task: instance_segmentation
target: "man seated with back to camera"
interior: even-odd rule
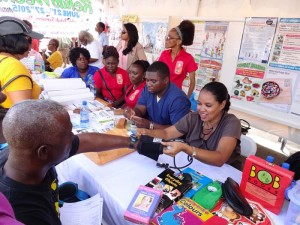
[[[8,144],[8,148],[0,152],[0,191],[4,194],[11,204],[14,210],[17,219],[27,225],[61,225],[58,210],[58,204],[57,175],[55,169],[55,165],[78,153],[102,151],[116,148],[133,147],[134,141],[127,137],[95,133],[86,133],[75,135],[72,132],[72,126],[68,112],[63,107],[54,101],[46,100],[27,100],[16,104],[8,111],[3,121],[3,130],[4,136]]]
[[[15,216],[12,208],[10,204],[4,195],[0,192],[0,224],[19,225],[24,224],[19,222],[15,219]],[[0,124],[1,128],[0,137],[0,152],[7,147],[5,138],[3,137],[2,128],[2,121],[7,111],[7,109],[5,109],[0,106]],[[6,100],[6,95],[1,92],[0,93],[0,103],[1,103]]]
[[[141,129],[137,129],[137,135],[147,135],[164,139],[169,140],[185,135],[185,143],[181,142],[171,142],[165,141],[161,143],[164,145],[163,153],[168,155],[173,156],[182,151],[196,159],[204,163],[216,166],[222,166],[225,162],[240,170],[242,166],[240,154],[240,145],[241,127],[240,120],[234,115],[228,113],[230,105],[230,98],[227,89],[224,84],[217,82],[212,82],[205,85],[200,92],[198,100],[197,112],[192,112],[188,114],[173,125],[165,129],[155,130]]]
[[[180,119],[184,116],[189,113],[190,109],[190,102],[185,93],[170,81],[170,72],[168,67],[165,63],[157,61],[150,65],[147,70],[145,77],[146,81],[146,85],[139,99],[137,104],[134,109],[129,108],[125,108],[124,112],[124,116],[132,121],[136,126],[140,128],[159,129],[165,128],[174,124]]]

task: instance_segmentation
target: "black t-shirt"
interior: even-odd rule
[[[3,167],[7,160],[9,152],[7,148],[0,153],[0,190],[7,198],[11,204],[15,213],[16,219],[22,222],[27,225],[60,225],[58,199],[58,194],[57,185],[58,183],[56,171],[54,165],[48,172],[42,184],[36,185],[26,185],[16,181],[6,176],[4,173]],[[79,145],[79,138],[75,135],[72,144],[72,149],[69,156],[73,156],[77,152]]]

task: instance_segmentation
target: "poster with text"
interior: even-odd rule
[[[200,61],[200,54],[204,45],[205,22],[203,21],[192,20],[195,26],[195,31],[194,40],[192,45],[186,47],[186,51],[191,54],[194,58],[196,63],[199,63]]]
[[[144,48],[146,53],[160,54],[165,48],[165,38],[167,34],[168,30],[168,23],[156,22],[142,22],[141,29],[140,41]]]
[[[266,73],[266,75],[261,88],[261,92],[259,104],[268,107],[281,111],[285,112],[289,112],[292,104],[292,96],[295,91],[295,87],[297,87],[297,73],[294,71],[287,70],[269,67]]]
[[[204,41],[203,40],[200,56],[202,57],[220,60],[222,60],[224,52],[225,46],[226,38],[229,22],[205,22]]]
[[[239,55],[239,60],[245,60],[263,63],[267,63],[268,61],[275,33],[277,24],[277,18],[262,18],[264,17],[256,18],[246,18],[243,35]]]
[[[275,38],[275,42],[271,56],[270,62],[269,66],[280,68],[300,71],[300,18],[281,18],[279,22],[277,33]]]
[[[238,61],[236,70],[233,82],[232,92],[232,96],[230,97],[240,100],[251,102],[258,102],[260,98],[261,87],[263,82],[263,79],[265,75],[265,71],[267,66],[267,64],[255,62],[243,61]]]

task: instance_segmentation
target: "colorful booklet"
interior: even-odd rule
[[[145,185],[154,189],[160,190],[164,193],[157,208],[156,212],[158,213],[165,209],[173,203],[182,197],[192,186],[192,180],[190,176],[185,176],[181,174],[175,173],[174,171],[170,169],[166,169],[156,177],[147,184]]]
[[[212,180],[204,175],[200,173],[189,167],[185,169],[184,168],[183,173],[187,173],[191,175],[193,181],[192,182],[192,188],[183,196],[190,198],[192,198],[196,192],[197,192],[206,186],[210,183],[212,182]]]
[[[160,213],[152,219],[150,223],[154,225],[176,225],[198,225],[202,224],[209,225],[227,225],[228,223],[227,221],[214,215],[210,212],[196,203],[190,199],[184,197],[174,204],[170,206],[165,210]]]
[[[129,221],[136,223],[143,224],[149,224],[150,220],[153,216],[153,215],[162,196],[162,191],[144,186],[145,185],[141,185],[136,192],[127,209],[124,214],[124,218]]]
[[[265,212],[263,208],[259,203],[252,201],[248,199],[247,200],[252,208],[253,209],[253,213],[250,217],[243,216],[235,212],[228,204],[225,200],[225,199],[221,198],[213,210],[211,211],[216,215],[227,220],[229,224],[234,225],[272,225],[273,223]]]

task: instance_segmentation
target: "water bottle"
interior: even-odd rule
[[[83,101],[82,104],[82,106],[80,112],[80,127],[83,128],[88,128],[89,126],[89,111],[87,107],[87,101]]]
[[[274,157],[272,156],[267,156],[266,159],[267,162],[271,164],[272,163],[274,162]]]

